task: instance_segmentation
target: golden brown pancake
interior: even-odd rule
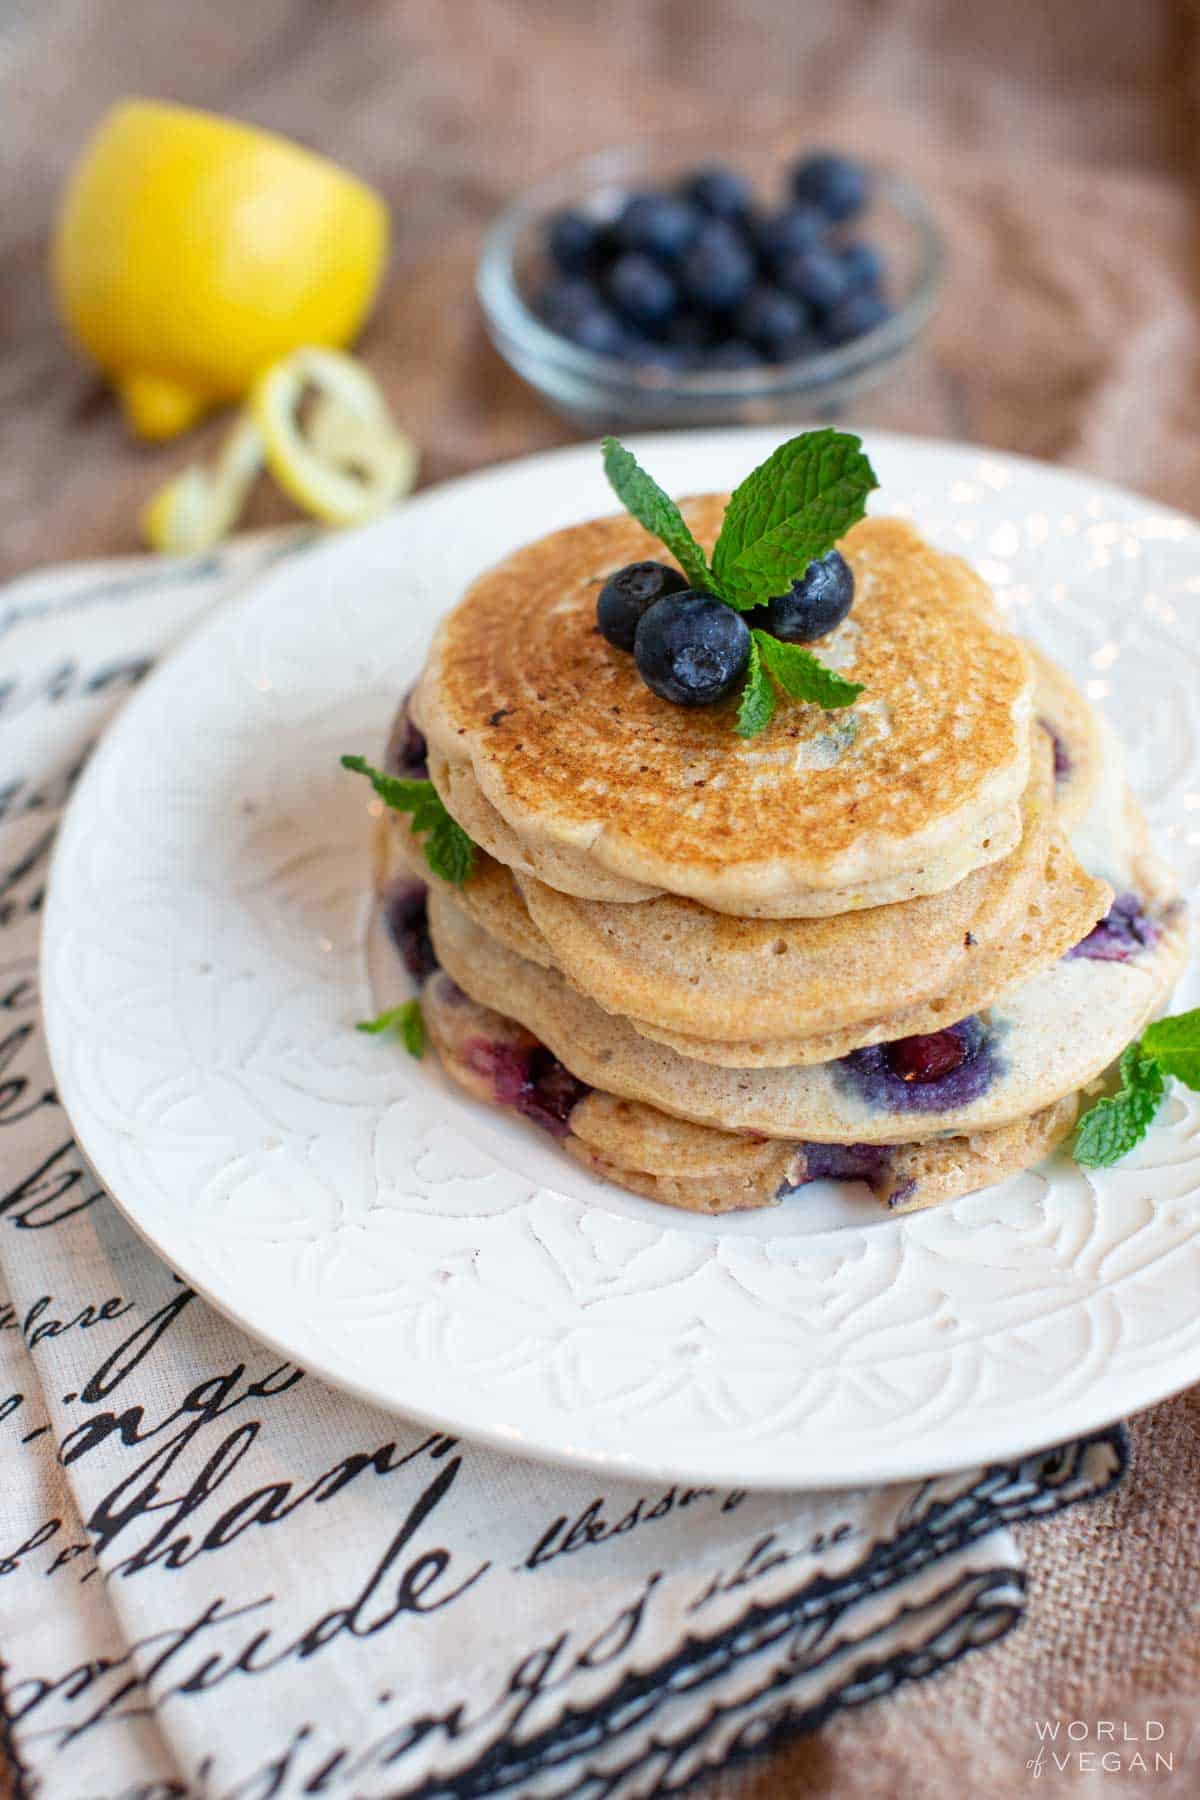
[[[645,688],[632,658],[608,645],[593,624],[598,587],[618,566],[662,554],[661,546],[623,515],[560,531],[523,549],[475,582],[439,630],[413,701],[413,715],[453,778],[462,767],[526,850],[567,852],[623,882],[689,896],[718,911],[804,913],[806,895],[837,893],[839,908],[891,881],[912,895],[944,888],[1011,848],[1019,828],[1014,811],[1028,776],[1032,675],[1022,642],[992,622],[960,560],[939,554],[902,520],[863,520],[841,546],[855,570],[856,600],[850,616],[817,647],[823,659],[865,685],[858,702],[839,713],[787,701],[761,735],[744,742],[731,730],[736,700],[706,708],[673,707]],[[712,543],[725,501],[712,495],[683,509],[701,541]]]
[[[432,750],[429,756],[430,774],[449,811],[474,841],[516,871],[538,878],[561,892],[590,900],[632,902],[660,896],[665,890],[627,881],[599,867],[585,852],[560,845],[531,844],[521,839],[483,795],[469,764],[452,763]],[[770,919],[785,917],[826,918],[903,902],[924,895],[945,892],[972,872],[1011,853],[1021,836],[1021,806],[1013,805],[989,816],[942,854],[926,857],[912,870],[848,888],[798,891],[781,899],[760,895],[746,902],[740,916]]]
[[[562,892],[601,901],[636,902],[657,896],[661,890],[616,876],[593,862],[585,853],[571,847],[546,842],[526,843],[481,792],[470,764],[454,763],[432,749],[429,754],[430,775],[447,809],[477,845],[511,869],[544,880]]]
[[[784,1068],[830,1062],[856,1049],[939,1031],[948,1025],[998,1003],[1013,988],[1020,985],[1073,949],[1105,915],[1113,899],[1112,888],[1085,873],[1061,835],[1049,843],[1040,879],[998,938],[963,949],[958,967],[944,989],[931,998],[878,1017],[799,1037],[753,1040],[715,1039],[668,1031],[631,1016],[629,1021],[640,1034],[671,1047],[682,1055],[727,1068]]]

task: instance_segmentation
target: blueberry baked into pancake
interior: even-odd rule
[[[387,927],[422,996],[363,1027],[436,1048],[448,1073],[469,1092],[551,1134],[576,1161],[632,1191],[676,1207],[714,1213],[779,1203],[815,1179],[859,1180],[897,1212],[970,1192],[1032,1166],[1070,1135],[1080,1162],[1113,1162],[1149,1127],[1169,1075],[1200,1085],[1200,1023],[1192,1015],[1156,1022],[1186,956],[1184,908],[1173,875],[1156,857],[1113,734],[1058,666],[1007,628],[978,574],[899,519],[863,516],[874,477],[858,439],[828,429],[791,439],[733,492],[674,503],[619,443],[605,441],[605,468],[625,512],[545,536],[479,578],[441,625],[415,690],[403,701],[381,768],[348,755],[386,804],[376,828],[375,882]],[[1099,1099],[1102,1076],[1120,1058],[1120,1089]]]

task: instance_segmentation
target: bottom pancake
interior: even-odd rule
[[[428,1033],[451,1077],[474,1096],[517,1113],[552,1134],[572,1158],[601,1176],[640,1195],[684,1210],[712,1214],[771,1206],[810,1181],[825,1178],[863,1180],[890,1211],[911,1211],[1000,1182],[1032,1166],[1064,1139],[1075,1121],[1078,1097],[1071,1095],[1035,1114],[995,1130],[922,1143],[890,1145],[798,1143],[728,1132],[682,1120],[648,1105],[589,1087],[572,1075],[534,1035],[514,1021],[472,1000],[441,970],[425,984],[421,1003]]]

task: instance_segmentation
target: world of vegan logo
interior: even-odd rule
[[[1083,1773],[1166,1773],[1174,1771],[1173,1752],[1160,1748],[1165,1735],[1163,1722],[1149,1718],[1142,1721],[1042,1719],[1034,1721],[1037,1741],[1036,1754],[1025,1765],[1035,1778],[1048,1771]]]

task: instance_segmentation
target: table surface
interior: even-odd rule
[[[932,342],[889,384],[855,409],[855,422],[962,437],[1074,463],[1200,511],[1200,440],[1190,399],[1200,367],[1192,256],[1200,24],[1190,0],[998,1],[965,9],[952,0],[841,0],[837,8],[797,8],[784,0],[740,0],[737,8],[642,0],[457,0],[438,8],[365,0],[335,8],[316,0],[183,1],[0,0],[0,272],[0,577],[69,557],[135,550],[140,504],[176,468],[211,449],[225,426],[218,419],[164,449],[131,444],[103,385],[67,348],[53,317],[45,266],[55,198],[71,157],[111,101],[137,91],[231,112],[309,142],[376,182],[394,210],[393,265],[362,350],[422,450],[424,481],[569,440],[571,434],[499,362],[482,336],[470,279],[481,230],[513,190],[562,161],[632,136],[707,135],[716,151],[745,128],[794,128],[797,141],[829,139],[900,163],[928,188],[953,244],[953,275]],[[997,1647],[707,1786],[707,1800],[876,1795],[958,1800],[968,1767],[975,1795],[1026,1793],[1037,1719],[1161,1719],[1178,1774],[1152,1791],[1200,1792],[1196,1762],[1183,1765],[1200,1687],[1200,1403],[1193,1391],[1135,1420],[1131,1474],[1111,1498],[1022,1532],[1030,1588],[1026,1622]],[[252,503],[251,524],[290,517],[286,503],[264,491]],[[1049,1771],[1038,1792],[1078,1792],[1078,1777]]]

